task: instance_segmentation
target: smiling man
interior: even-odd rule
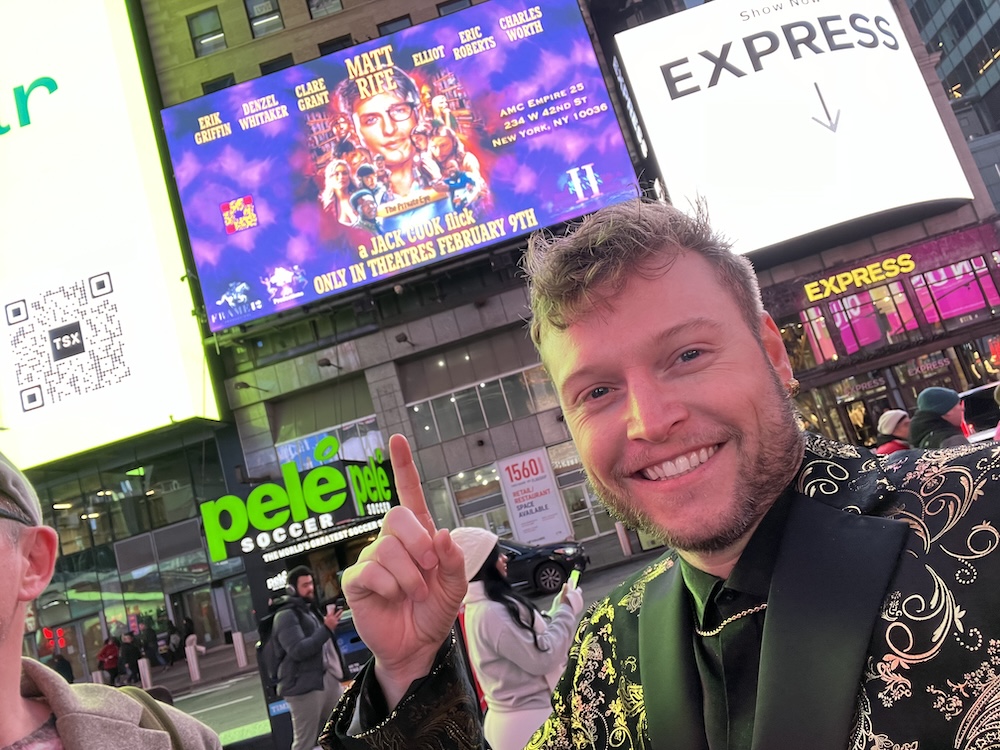
[[[797,389],[779,331],[763,308],[750,262],[731,253],[705,222],[660,203],[636,201],[598,211],[563,239],[532,238],[526,260],[532,303],[531,334],[550,376],[590,480],[609,509],[631,525],[661,535],[674,548],[592,607],[580,624],[564,675],[553,694],[553,713],[528,748],[679,748],[685,750],[851,750],[990,747],[1000,704],[1000,511],[996,483],[1000,477],[1000,451],[969,447],[937,452],[905,451],[886,457],[801,432],[790,400]],[[375,655],[334,713],[321,742],[325,747],[482,747],[478,717],[450,631],[465,589],[461,554],[447,531],[435,529],[406,440],[394,435],[389,446],[402,506],[389,512],[379,537],[342,578],[359,633]]]

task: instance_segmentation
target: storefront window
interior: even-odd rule
[[[495,464],[465,471],[449,477],[448,481],[462,518],[462,524],[488,528],[501,537],[509,537],[512,532],[504,503],[498,471]]]
[[[925,318],[935,330],[952,330],[991,317],[991,307],[1000,306],[1000,297],[983,257],[976,257],[920,274],[913,274],[910,278]]]
[[[818,364],[838,358],[834,344],[827,328],[826,318],[823,313],[823,309],[819,307],[812,307],[800,312],[800,318],[805,327],[805,332],[809,345],[809,349],[812,355],[812,359]]]
[[[956,349],[963,362],[968,373],[971,385],[983,385],[1000,381],[1000,336],[988,336],[972,340],[967,343],[957,346]]]
[[[919,329],[901,283],[893,283],[877,287],[853,295],[849,295],[830,302],[834,323],[840,332],[847,353],[852,354],[864,347],[890,344],[910,340],[907,331]]]
[[[606,509],[586,483],[586,478],[579,455],[573,442],[569,441],[548,448],[548,454],[563,501],[566,505],[573,528],[574,539],[583,540],[612,531],[616,524],[608,514]]]
[[[822,435],[830,439],[847,442],[848,438],[836,410],[835,404],[826,396],[825,387],[804,391],[794,398],[798,410],[802,428]]]
[[[835,395],[839,410],[844,419],[844,427],[849,430],[848,441],[858,445],[871,446],[875,444],[877,432],[876,423],[878,416],[889,407],[886,383],[881,371],[876,370],[850,377],[830,386]]]
[[[951,362],[948,356],[942,351],[933,351],[909,360],[893,367],[894,374],[901,385],[923,384],[926,379],[939,377],[948,373],[951,366]],[[927,386],[921,385],[920,390]]]
[[[229,599],[232,612],[235,618],[235,629],[241,633],[248,633],[256,631],[257,625],[252,602],[250,586],[247,576],[243,575],[233,579],[226,581],[226,589]]]
[[[781,336],[793,370],[796,374],[807,371],[817,366],[817,362],[812,349],[805,325],[797,321],[787,321],[779,323]]]
[[[188,552],[159,562],[159,568],[164,591],[169,594],[209,582],[211,578],[210,571],[206,555],[203,550]]]
[[[166,631],[166,605],[160,576],[155,564],[120,574],[122,582],[122,591],[128,619],[129,629],[138,632],[137,627],[140,619],[152,620],[154,629],[158,632]]]

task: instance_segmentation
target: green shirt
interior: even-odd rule
[[[707,742],[710,750],[750,750],[753,733],[761,643],[766,610],[739,618],[729,623],[716,635],[704,637],[692,632],[692,645],[702,688]],[[690,595],[696,626],[703,631],[712,631],[728,618],[767,602],[773,569],[791,502],[791,493],[785,492],[775,503],[765,516],[751,538],[728,579],[724,580],[699,570],[681,559],[681,574]]]

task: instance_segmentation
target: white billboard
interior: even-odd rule
[[[565,505],[558,491],[545,449],[538,449],[498,461],[498,468],[508,514],[516,533],[516,540],[532,545],[560,542],[572,538],[572,531]]]
[[[715,226],[734,241],[736,251],[747,253],[865,217],[883,216],[885,227],[955,207],[974,198],[889,0],[717,0],[617,34],[619,52],[672,202],[684,210],[703,198]]]
[[[0,33],[0,227],[0,449],[21,467],[30,467],[194,417],[218,419],[218,407],[207,368],[178,239],[125,5],[119,0],[8,3]]]

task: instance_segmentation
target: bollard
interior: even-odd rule
[[[142,657],[138,661],[141,684],[143,689],[149,689],[153,684],[150,667],[150,662],[148,658]]]
[[[198,647],[195,645],[188,645],[185,649],[188,668],[191,682],[199,682],[201,678],[200,670],[198,662]]]
[[[237,667],[241,669],[247,666],[248,660],[244,638],[242,633],[233,631],[232,635]]]

